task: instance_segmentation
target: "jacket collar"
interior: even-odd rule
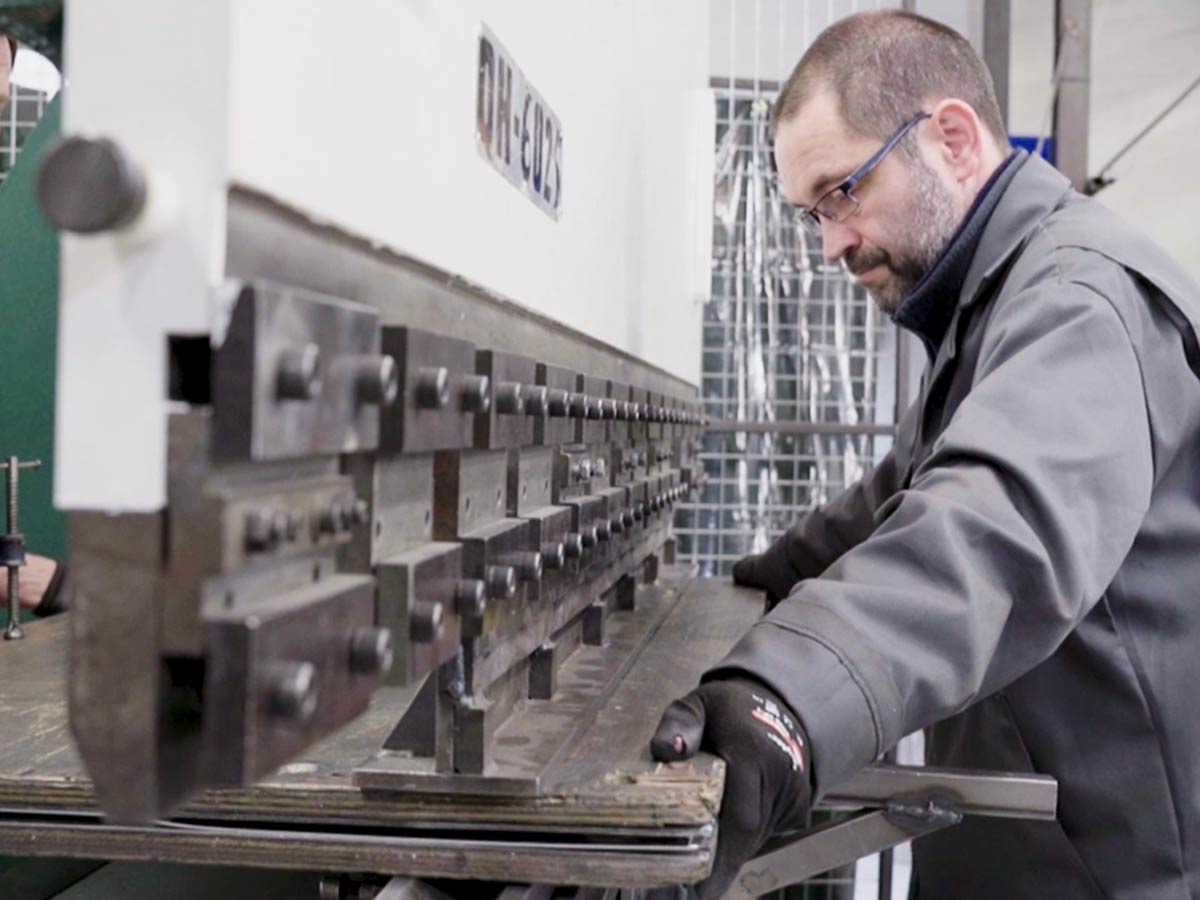
[[[932,359],[941,344],[960,300],[965,283],[990,220],[1024,158],[1024,150],[1004,160],[979,192],[964,218],[933,264],[894,313],[893,320],[921,338]]]
[[[1051,213],[1060,208],[1072,190],[1069,180],[1040,156],[1033,156],[1018,150],[1017,159],[1012,163],[1013,175],[982,233],[973,259],[965,277],[959,297],[959,307],[968,307],[978,299],[982,288],[1005,269],[1010,258]]]

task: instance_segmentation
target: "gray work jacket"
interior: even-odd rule
[[[913,844],[920,898],[1200,898],[1200,313],[1200,289],[1167,256],[1095,201],[1080,197],[1051,166],[1032,156],[1019,164],[982,233],[949,328],[923,378],[920,397],[904,418],[895,447],[868,478],[795,525],[763,557],[778,594],[792,593],[748,633],[716,670],[743,669],[788,699],[809,732],[818,796],[909,734],[925,727],[929,764],[1051,774],[1061,784],[1057,822],[974,819]]]

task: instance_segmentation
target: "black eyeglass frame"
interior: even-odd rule
[[[821,216],[833,222],[842,222],[856,214],[860,207],[860,201],[852,192],[882,161],[917,124],[923,120],[932,117],[930,113],[922,111],[905,121],[880,149],[852,172],[842,181],[827,191],[811,206],[797,207],[797,217],[811,233],[819,235],[821,228]],[[839,191],[852,203],[848,210],[839,215],[826,212],[821,209],[828,199]]]

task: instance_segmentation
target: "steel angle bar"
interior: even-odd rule
[[[1052,777],[1029,773],[1003,773],[919,766],[877,765],[866,767],[850,780],[832,789],[821,801],[822,806],[838,808],[881,807],[900,797],[931,796],[948,799],[964,814],[1052,820],[1056,816],[1057,798],[1057,781]]]
[[[744,866],[726,896],[730,900],[746,900],[806,879],[960,822],[965,814],[1015,818],[1054,819],[1057,801],[1057,781],[1049,776],[1018,773],[995,773],[916,766],[879,765],[868,767],[821,799],[822,807],[870,810],[830,824],[790,835]]]
[[[746,900],[805,880],[961,821],[961,813],[933,803],[924,806],[914,805],[912,809],[888,808],[858,815],[800,834],[794,842],[753,859],[742,868],[726,896],[726,900]]]

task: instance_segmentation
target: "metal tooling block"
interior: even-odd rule
[[[539,362],[536,366],[536,383],[547,388],[547,416],[535,418],[535,431],[534,442],[544,447],[573,442],[575,433],[572,399],[575,389],[577,373],[568,369]]]
[[[562,499],[563,505],[569,506],[572,510],[571,534],[579,534],[582,551],[580,557],[572,561],[568,569],[577,579],[586,578],[589,572],[604,563],[603,554],[597,532],[597,527],[603,516],[602,504],[600,498],[590,495]]]
[[[388,456],[351,455],[343,459],[342,469],[352,479],[356,495],[366,504],[367,514],[361,524],[353,525],[349,542],[340,550],[339,563],[345,571],[368,572],[375,563],[411,547],[430,541],[433,533],[433,453],[420,453]]]
[[[379,407],[395,399],[398,378],[394,360],[381,353],[378,312],[364,305],[264,281],[243,285],[234,303],[227,329],[215,352],[213,376],[213,454],[217,460],[268,459],[375,449],[379,441]]]
[[[578,559],[583,548],[578,535],[569,537],[571,529],[572,511],[569,507],[558,505],[547,505],[524,511],[517,517],[529,522],[530,532],[530,545],[540,552],[542,559],[543,575],[540,581],[531,582],[526,585],[528,601],[532,604],[555,601],[563,589],[570,558]]]
[[[630,439],[639,444],[644,443],[647,439],[647,429],[650,412],[648,400],[649,396],[648,390],[635,384],[631,388],[631,399],[635,416],[630,426]]]
[[[602,378],[581,374],[576,378],[575,410],[577,415],[575,438],[576,443],[596,444],[608,441],[608,422],[614,418],[612,401],[607,396],[608,391],[607,384]]]
[[[390,451],[417,452],[468,447],[472,445],[476,417],[486,414],[491,404],[492,384],[487,376],[476,373],[476,348],[470,341],[405,326],[385,326],[382,332],[382,350],[396,360],[399,384],[397,401],[383,414],[380,441],[381,448]]]
[[[536,384],[537,367],[533,359],[515,354],[489,350],[479,350],[476,355],[476,373],[490,380],[492,387],[492,402],[488,411],[477,416],[475,424],[474,445],[477,449],[492,449],[524,446],[533,443],[535,420],[548,418],[549,412],[548,389]]]
[[[518,515],[526,511],[544,506],[550,503],[553,497],[552,482],[554,475],[554,458],[556,451],[549,447],[525,447],[509,451],[507,467],[507,511],[509,515]]]
[[[461,544],[432,541],[382,560],[378,567],[378,592],[376,602],[376,621],[379,626],[390,629],[395,637],[396,659],[385,681],[390,684],[408,684],[457,657],[462,639],[462,620],[467,619],[478,622],[483,616],[486,606],[485,586],[483,580],[464,577]]]
[[[383,670],[390,661],[390,651],[375,629],[374,580],[364,576],[336,575],[303,588],[283,593],[269,603],[258,603],[250,613],[233,610],[210,617],[204,688],[205,770],[212,784],[243,785],[279,767],[315,741],[359,715],[366,707]]]
[[[626,382],[609,380],[607,384],[607,396],[611,399],[614,415],[613,420],[610,424],[609,440],[615,445],[625,444],[630,438],[630,428],[632,408],[631,402],[630,387]]]

